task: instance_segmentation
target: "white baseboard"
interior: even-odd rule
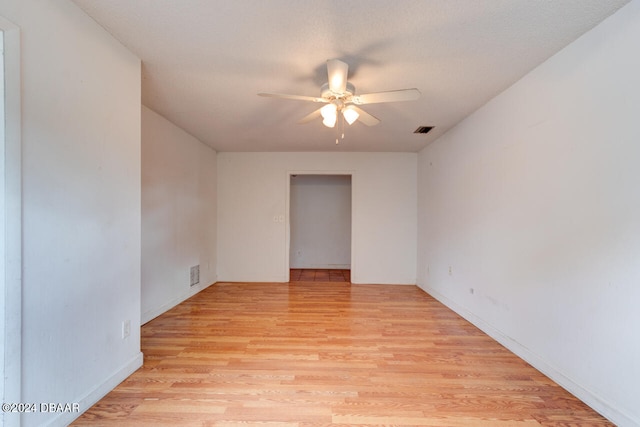
[[[438,292],[425,285],[417,285],[424,291],[455,312],[470,322],[516,355],[521,358],[565,389],[619,427],[640,427],[640,421],[620,410],[595,393],[586,389],[561,372],[557,368],[499,330],[474,314]]]
[[[143,353],[139,352],[123,366],[114,373],[102,383],[97,386],[86,395],[75,401],[79,406],[81,413],[69,412],[62,413],[52,420],[47,425],[51,427],[62,427],[67,426],[111,391],[118,385],[143,365]]]
[[[156,308],[148,310],[141,314],[141,325],[142,325],[159,316],[169,310],[203,290],[211,286],[214,282],[205,286],[201,285],[196,285],[190,288],[188,292]]]

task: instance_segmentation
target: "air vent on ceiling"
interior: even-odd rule
[[[429,132],[433,129],[433,126],[419,126],[414,132],[414,133],[419,134],[425,134]]]

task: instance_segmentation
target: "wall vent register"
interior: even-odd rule
[[[199,284],[200,280],[200,267],[201,266],[197,265],[190,268],[190,286],[193,286]]]

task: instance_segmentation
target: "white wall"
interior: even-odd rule
[[[635,1],[537,68],[419,154],[418,285],[446,303],[621,426],[640,425],[640,342],[638,330],[640,323],[640,190],[640,128],[637,121],[640,110],[640,2]]]
[[[216,152],[148,108],[142,107],[142,285],[141,289],[142,309],[142,324],[159,315],[216,281]],[[200,284],[190,287],[190,267],[200,264]]]
[[[218,153],[218,281],[264,281],[287,282],[289,278],[288,227],[288,189],[290,173],[352,173],[353,220],[352,225],[352,282],[357,283],[389,283],[408,284],[415,283],[417,166],[417,155],[413,153]],[[279,216],[284,218],[284,222],[273,222]]]
[[[136,325],[140,317],[140,62],[70,1],[11,0],[0,3],[0,14],[20,28],[22,39],[22,174],[23,183],[22,402],[78,402],[83,411],[142,364],[139,330],[133,327],[127,340],[121,338],[122,320],[130,320]],[[23,415],[23,426],[65,425],[79,414],[36,413]]]
[[[302,175],[291,176],[290,189],[289,216],[290,232],[290,268],[304,268],[349,269],[351,262],[351,175]]]

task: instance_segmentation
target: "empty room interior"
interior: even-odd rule
[[[0,0],[2,183],[1,330],[1,426],[127,425],[260,426],[360,425],[475,426],[640,425],[640,125],[640,0],[522,0],[293,1]]]

